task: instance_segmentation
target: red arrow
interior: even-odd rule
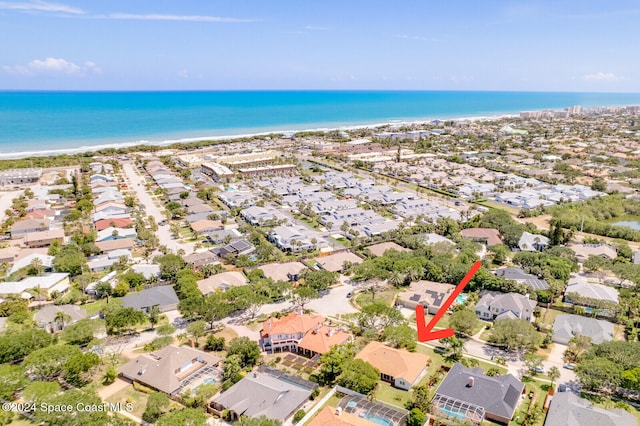
[[[454,335],[454,330],[451,328],[444,329],[436,331],[431,331],[444,314],[453,303],[458,295],[462,293],[462,291],[482,265],[480,261],[476,261],[464,277],[431,320],[426,326],[425,321],[424,307],[420,304],[416,306],[416,317],[418,336],[418,341],[423,342],[450,337]]]

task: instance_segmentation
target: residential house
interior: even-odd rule
[[[548,410],[544,426],[638,426],[638,419],[622,408],[615,408],[607,409],[596,406],[591,401],[579,397],[572,392],[557,392],[552,397]]]
[[[135,240],[131,238],[124,238],[122,239],[112,240],[106,241],[96,242],[96,246],[100,249],[101,252],[106,253],[111,251],[124,249],[131,250],[135,247]]]
[[[575,336],[581,336],[590,337],[592,344],[600,344],[612,340],[614,333],[614,325],[607,321],[576,315],[566,314],[562,314],[557,316],[553,325],[553,341],[561,344],[568,345],[569,341]]]
[[[369,343],[356,355],[355,359],[360,359],[367,362],[380,371],[381,379],[390,383],[395,387],[400,389],[407,390],[419,382],[426,373],[430,359],[425,355],[418,353],[412,353],[402,349],[397,349],[387,346],[383,343],[375,341]]]
[[[61,331],[69,325],[73,324],[82,319],[88,318],[86,311],[77,305],[48,305],[37,311],[34,315],[34,320],[38,325],[41,328],[52,334],[56,332]],[[64,320],[58,319],[58,314],[63,313]]]
[[[200,220],[189,224],[193,231],[200,235],[208,235],[219,231],[224,229],[224,224],[221,222],[210,220]]]
[[[112,219],[104,219],[97,221],[94,225],[97,231],[101,231],[105,229],[110,227],[117,228],[127,228],[133,226],[133,221],[129,218],[114,218]]]
[[[232,242],[232,241],[240,239],[243,235],[236,229],[220,229],[220,230],[209,232],[206,236],[207,240],[213,244],[218,244],[223,243],[227,244]],[[248,254],[254,251],[250,249],[248,253],[239,253],[242,254]]]
[[[479,424],[486,420],[508,425],[511,420],[520,401],[520,397],[524,391],[525,385],[511,374],[491,377],[484,375],[484,371],[480,368],[468,368],[457,362],[450,370],[438,388],[432,401],[433,413],[444,417],[451,417],[457,420],[469,421],[475,424]]]
[[[298,281],[301,276],[301,272],[308,268],[303,263],[294,261],[295,262],[277,263],[273,263],[261,265],[258,269],[262,270],[265,277],[273,279],[275,281]]]
[[[549,288],[549,284],[543,279],[535,275],[525,273],[522,269],[518,268],[502,268],[495,271],[495,275],[502,277],[505,279],[514,281],[520,284],[531,287],[534,291],[537,290],[545,290]]]
[[[400,252],[410,252],[411,250],[403,247],[394,242],[385,242],[376,244],[366,247],[373,255],[379,257],[384,255],[387,250],[394,250]]]
[[[50,229],[50,223],[51,223],[49,219],[44,218],[42,219],[29,219],[18,221],[11,225],[10,230],[11,238],[16,239],[24,236],[29,233],[33,233],[46,231]]]
[[[518,246],[521,251],[541,251],[545,249],[549,244],[549,239],[543,235],[537,234],[532,234],[525,231],[522,235],[518,242]]]
[[[118,249],[110,251],[103,255],[92,257],[87,263],[89,268],[91,272],[99,272],[109,270],[114,265],[119,262],[122,257],[124,257],[128,260],[132,259],[132,254],[131,250],[125,249]]]
[[[475,312],[479,318],[487,321],[498,320],[505,318],[516,318],[531,322],[534,320],[533,312],[537,302],[517,293],[510,293],[486,292],[480,299],[476,305]]]
[[[286,225],[276,227],[268,233],[268,239],[274,243],[280,250],[287,252],[297,252],[307,250],[312,250],[316,247],[316,243],[312,242],[313,238],[309,238],[307,230],[301,226]]]
[[[234,286],[241,286],[249,284],[248,280],[241,272],[235,271],[227,271],[214,275],[202,280],[197,281],[198,288],[199,288],[203,295],[206,295],[218,291],[225,291]]]
[[[217,416],[221,416],[223,412],[227,413],[231,421],[238,421],[242,415],[251,418],[266,417],[284,424],[288,420],[308,401],[312,393],[317,387],[316,383],[262,365],[255,371],[246,376],[212,401],[206,410]]]
[[[271,317],[263,323],[260,333],[261,337],[261,345],[265,351],[273,353],[287,351],[294,352],[298,352],[298,344],[305,334],[311,330],[319,329],[324,322],[325,318],[320,315],[311,316],[313,315],[304,314],[299,310],[281,318]]]
[[[607,303],[618,304],[619,295],[617,289],[605,285],[589,282],[584,278],[580,276],[570,278],[564,294],[564,300],[565,302],[583,306],[594,307],[602,303]]]
[[[611,260],[615,259],[617,256],[617,252],[615,248],[609,245],[605,244],[573,244],[568,246],[576,255],[578,261],[582,262],[588,259],[589,256],[599,256]]]
[[[112,215],[116,215],[128,213],[128,209],[123,203],[115,202],[111,201],[100,205],[95,207],[95,213],[108,214]]]
[[[122,306],[126,308],[131,307],[146,313],[150,312],[152,308],[157,306],[160,312],[165,312],[178,309],[177,308],[179,300],[172,286],[168,285],[149,288],[133,294],[129,294],[124,297],[122,301]]]
[[[240,214],[246,221],[255,226],[264,226],[268,224],[275,224],[279,221],[288,221],[288,217],[283,214],[277,210],[273,209],[268,209],[263,207],[255,206],[251,206],[241,211]]]
[[[363,260],[358,256],[350,251],[341,251],[333,254],[317,257],[313,259],[320,268],[333,272],[341,272],[348,266],[361,264]]]
[[[51,273],[41,276],[31,276],[17,282],[0,282],[0,296],[19,295],[27,300],[35,297],[39,300],[45,299],[55,294],[60,294],[65,292],[70,288],[69,273]],[[37,296],[32,289],[42,288],[46,293],[46,297],[42,296]]]
[[[34,260],[38,259],[42,269],[45,272],[52,272],[52,267],[53,261],[55,257],[44,254],[36,253],[32,253],[24,257],[16,260],[9,271],[9,275],[13,274],[23,268],[29,267]]]
[[[479,242],[488,246],[492,246],[502,244],[502,239],[498,230],[491,228],[470,228],[461,230],[461,235],[465,238],[469,239],[473,241]]]
[[[132,271],[140,274],[144,276],[146,280],[154,279],[159,279],[161,274],[160,265],[156,264],[136,264],[131,267]]]
[[[241,255],[248,255],[252,253],[256,250],[254,245],[244,239],[240,239],[229,243],[222,247],[219,247],[212,249],[212,252],[222,258],[226,258],[230,254],[238,256]]]
[[[220,363],[221,359],[215,355],[185,346],[170,345],[155,352],[143,354],[123,365],[119,370],[120,376],[132,382],[137,382],[143,385],[171,395],[179,395],[184,387],[191,383],[194,379],[211,372]]]
[[[411,283],[409,289],[398,294],[397,298],[397,302],[407,308],[414,309],[419,305],[425,306],[425,311],[434,316],[456,287],[450,284],[440,283],[429,281],[421,280],[416,282]]]
[[[351,335],[334,327],[320,326],[307,331],[303,337],[298,342],[298,353],[299,353],[310,358],[329,352],[333,346],[346,343],[352,340]]]
[[[193,265],[195,271],[198,271],[202,266],[210,264],[213,265],[219,265],[218,257],[210,251],[203,251],[205,252],[193,253],[184,257],[184,261],[188,264]]]
[[[23,236],[24,246],[31,248],[47,247],[51,245],[54,241],[58,241],[63,245],[65,236],[64,230],[60,229],[55,229],[51,230],[27,233]]]
[[[137,231],[133,228],[124,228],[109,227],[97,232],[96,240],[97,242],[114,240],[126,238],[137,238]]]

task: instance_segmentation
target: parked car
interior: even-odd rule
[[[567,387],[566,384],[562,383],[558,385],[558,392],[565,392],[567,391]]]
[[[534,371],[537,373],[544,373],[544,367],[542,366],[538,366],[534,368]]]
[[[576,364],[572,363],[565,363],[563,366],[564,368],[572,370],[576,367]]]

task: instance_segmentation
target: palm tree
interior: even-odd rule
[[[561,374],[559,370],[556,366],[553,366],[549,369],[548,374],[548,375],[551,380],[551,386],[553,389],[553,385],[556,379],[557,380],[560,376]]]
[[[60,330],[63,330],[65,326],[65,322],[71,321],[71,316],[66,313],[63,311],[58,311],[55,316],[55,317],[54,321],[60,325]]]
[[[42,304],[43,300],[46,300],[48,295],[48,291],[46,289],[42,288],[39,285],[27,291],[35,298],[33,299],[35,299],[40,302],[40,306]]]
[[[39,276],[43,274],[44,270],[42,259],[38,257],[34,257],[30,264],[30,265],[31,270],[36,274],[34,275]]]

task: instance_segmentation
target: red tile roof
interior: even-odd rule
[[[111,219],[103,219],[96,222],[95,225],[96,230],[100,231],[105,229],[111,226],[118,228],[126,228],[132,225],[132,220],[128,218],[113,218]]]

